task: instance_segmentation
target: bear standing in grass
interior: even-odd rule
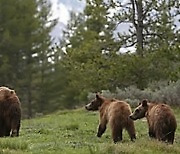
[[[122,133],[124,128],[128,131],[129,137],[130,135],[131,140],[133,140],[136,138],[135,133],[135,129],[133,120],[130,119],[129,116],[131,114],[131,110],[130,106],[126,102],[113,99],[110,100],[103,97],[98,94],[96,94],[96,98],[91,102],[84,107],[87,108],[85,109],[94,111],[99,110],[100,114],[100,123],[98,129],[97,136],[100,137],[101,137],[104,132],[105,132],[107,123],[109,122],[112,132],[112,136],[114,143],[115,143],[122,140]]]
[[[158,104],[152,103],[147,100],[143,100],[135,110],[130,116],[130,118],[134,120],[144,118],[142,117],[146,117],[147,119],[148,124],[149,128],[149,136],[157,139],[160,141],[166,141],[169,143],[173,144],[174,140],[175,131],[177,126],[176,120],[172,110],[171,109],[168,105],[164,104]]]
[[[0,87],[0,137],[7,136],[19,136],[20,123],[21,117],[21,111],[20,102],[14,90],[12,90],[6,87]]]

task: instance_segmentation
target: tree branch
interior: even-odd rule
[[[147,33],[143,35],[146,36],[156,36],[160,38],[160,39],[164,39],[163,38],[162,36],[163,34],[158,33],[160,34],[156,33],[151,33],[153,32],[150,33],[146,31]]]
[[[124,46],[125,44],[125,47],[130,47],[137,43],[137,40],[136,42],[134,37],[136,36],[136,34],[128,35],[130,36],[125,35],[124,37],[124,35],[120,35],[120,33],[117,34],[120,39],[120,41],[121,41]],[[130,39],[131,39],[131,40],[130,41]]]
[[[135,19],[135,0],[131,0],[132,8],[132,19],[131,19],[133,24],[137,30],[137,25]]]
[[[134,46],[137,42],[138,41],[135,41],[130,44],[126,45],[125,44],[125,48]]]
[[[153,3],[154,2],[150,2],[148,6],[147,4],[146,10],[144,12],[142,17],[143,19],[143,21],[149,11]]]

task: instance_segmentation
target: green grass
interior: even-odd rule
[[[126,131],[123,132],[123,141],[117,144],[113,144],[109,127],[101,139],[96,137],[96,133],[98,124],[99,116],[98,112],[88,112],[83,109],[79,109],[75,110],[70,110],[60,111],[53,114],[29,120],[23,120],[20,132],[20,136],[16,138],[0,138],[0,153],[11,154],[63,154],[122,154],[160,154],[167,154],[180,153],[180,128],[178,127],[176,132],[175,141],[174,145],[170,145],[153,140],[150,139],[147,134],[147,124],[145,119],[136,121],[135,124],[136,128],[137,138],[135,142],[131,142]],[[177,120],[178,126],[180,122],[180,109],[174,109]]]

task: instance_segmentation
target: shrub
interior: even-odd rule
[[[102,90],[102,95],[108,98],[116,98],[118,99],[127,101],[130,105],[134,107],[135,106],[143,99],[148,99],[152,101],[160,102],[165,103],[171,105],[180,105],[180,80],[176,81],[178,82],[170,82],[164,81],[154,82],[150,84],[149,85],[147,89],[141,90],[134,86],[131,86],[124,89],[121,89],[117,88],[115,93],[112,93],[108,90]],[[95,93],[89,93],[88,98],[90,100],[94,98],[95,97]]]

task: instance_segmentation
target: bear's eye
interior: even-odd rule
[[[94,101],[90,103],[93,105],[95,105],[95,101]]]
[[[139,113],[139,109],[135,109],[137,110],[134,112]]]

